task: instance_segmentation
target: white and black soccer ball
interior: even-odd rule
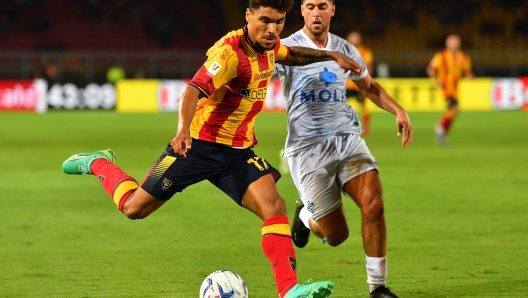
[[[248,290],[246,284],[242,278],[237,274],[231,271],[227,270],[220,270],[212,273],[204,279],[200,288],[199,298],[248,298]]]

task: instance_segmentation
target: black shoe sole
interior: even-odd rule
[[[296,247],[301,248],[305,247],[308,242],[311,230],[305,226],[303,222],[299,219],[299,214],[301,210],[304,206],[301,201],[296,201],[296,208],[294,217],[291,229],[292,240]]]

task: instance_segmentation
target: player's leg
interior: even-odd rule
[[[302,151],[289,158],[290,172],[302,202],[298,202],[291,230],[294,242],[297,247],[303,247],[307,244],[310,230],[320,238],[325,238],[329,245],[336,246],[344,242],[349,236],[348,226],[342,205],[340,188],[336,180],[337,167],[340,161],[339,153],[336,149],[336,144],[343,136],[331,137],[324,142]]]
[[[370,130],[370,112],[367,107],[367,99],[365,95],[363,93],[359,92],[357,95],[358,100],[361,106],[362,125],[364,132],[363,130],[362,136],[366,136],[369,134]]]
[[[447,142],[446,138],[453,123],[455,119],[458,114],[458,100],[453,97],[446,98],[448,107],[440,119],[435,128],[436,138],[437,136],[437,142],[442,145],[445,145]]]
[[[297,281],[296,268],[296,258],[292,243],[289,224],[286,212],[286,205],[283,199],[279,195],[276,189],[275,180],[271,174],[267,174],[250,184],[243,197],[241,204],[246,208],[251,211],[262,219],[263,223],[261,227],[262,235],[262,247],[265,254],[269,259],[273,269],[275,280],[280,297],[290,298],[303,297],[313,297],[307,295],[319,295],[314,297],[328,297],[332,293],[334,285],[331,281],[318,282],[307,285],[299,285]]]
[[[296,258],[292,243],[288,219],[286,215],[286,204],[277,191],[275,183],[280,177],[279,172],[263,159],[259,157],[250,149],[240,149],[226,148],[223,153],[224,167],[218,176],[209,178],[211,182],[226,193],[235,201],[258,216],[264,222],[261,226],[261,242],[263,251],[272,266],[274,277],[279,295],[284,298],[308,297],[318,291],[317,297],[326,297],[330,295],[334,285],[331,281],[313,283],[309,285],[301,285],[297,284],[296,265]]]
[[[386,230],[384,216],[384,206],[382,196],[382,188],[378,173],[375,169],[354,177],[344,185],[345,192],[351,196],[360,209],[362,217],[362,228],[363,244],[366,255],[372,257],[384,257],[386,252]]]
[[[64,162],[62,166],[63,171],[68,174],[89,174],[97,176],[103,188],[107,192],[118,208],[122,212],[131,219],[139,219],[144,218],[159,208],[165,202],[157,199],[140,188],[136,180],[127,174],[114,164],[116,159],[115,154],[112,150],[108,149],[89,153],[81,153],[73,155]]]
[[[366,257],[367,281],[370,286],[370,297],[398,297],[386,287],[387,268],[386,247],[386,226],[384,216],[384,205],[382,195],[382,187],[377,170],[370,170],[348,181],[344,186],[345,192],[351,196],[361,210],[362,218],[362,228],[363,244]]]

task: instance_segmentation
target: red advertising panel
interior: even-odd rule
[[[39,79],[34,80],[10,80],[0,81],[0,111],[32,111],[41,113],[47,111],[46,93],[47,89],[47,85],[46,81]]]

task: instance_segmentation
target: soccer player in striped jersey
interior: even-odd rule
[[[446,39],[445,44],[446,48],[436,53],[427,68],[427,72],[428,76],[434,79],[436,83],[442,90],[444,96],[447,102],[447,109],[440,119],[435,128],[437,142],[442,145],[447,144],[446,137],[458,113],[458,85],[459,79],[463,76],[470,78],[474,77],[471,67],[471,61],[469,56],[460,49],[461,45],[461,39],[459,35],[451,34]]]
[[[333,60],[341,67],[340,72],[361,73],[361,67],[342,53],[301,47],[286,47],[280,43],[279,35],[283,28],[287,12],[291,9],[294,0],[250,0],[245,16],[248,23],[244,28],[228,33],[208,50],[206,61],[191,80],[182,97],[180,106],[177,133],[140,184],[114,164],[116,155],[109,149],[90,153],[74,154],[61,165],[64,172],[70,174],[91,174],[96,175],[121,212],[131,219],[145,218],[160,207],[174,195],[189,186],[207,179],[237,203],[257,215],[263,222],[261,229],[262,249],[271,264],[279,298],[324,298],[331,295],[334,285],[332,281],[323,281],[310,284],[298,284],[296,272],[296,260],[284,201],[277,192],[275,183],[280,177],[279,172],[263,158],[256,155],[252,149],[257,143],[254,128],[256,117],[264,106],[267,88],[276,62],[288,65],[303,65],[315,62]]]
[[[331,246],[339,246],[349,237],[349,230],[341,199],[342,193],[353,199],[361,211],[363,246],[366,257],[366,267],[370,298],[393,298],[398,297],[386,287],[387,266],[386,249],[386,230],[382,192],[377,163],[360,135],[362,130],[356,111],[348,104],[345,96],[347,80],[353,80],[361,92],[381,108],[396,115],[397,136],[403,135],[401,146],[407,146],[412,138],[412,127],[406,112],[371,78],[357,49],[347,41],[329,32],[331,19],[336,9],[333,0],[302,0],[301,10],[305,24],[302,29],[280,41],[289,47],[303,46],[330,51],[339,51],[355,60],[364,70],[359,74],[350,74],[342,73],[338,65],[331,60],[303,66],[291,66],[277,65],[275,70],[282,82],[284,95],[287,100],[288,132],[284,155],[288,157],[291,175],[300,195],[291,229],[294,244],[299,247],[304,247],[307,243],[311,232],[323,239]]]
[[[359,91],[359,89],[352,80],[347,80],[347,97],[354,96],[356,97],[361,106],[362,125],[363,129],[362,136],[367,136],[370,130],[370,113],[368,109],[366,103],[367,99],[363,93]],[[371,76],[373,75],[374,65],[374,59],[373,54],[370,48],[366,47],[362,42],[362,36],[360,32],[356,31],[351,31],[347,37],[347,41],[351,43],[357,49],[365,64],[368,71]]]

